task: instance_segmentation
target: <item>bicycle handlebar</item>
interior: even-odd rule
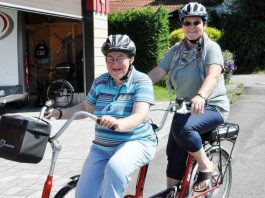
[[[157,131],[161,130],[163,127],[166,121],[169,112],[174,112],[180,114],[185,114],[190,113],[190,108],[189,110],[190,104],[190,102],[188,102],[183,99],[176,99],[176,102],[172,103],[169,103],[169,104],[165,111],[166,111],[158,127],[157,124],[154,130]],[[73,121],[78,117],[81,116],[87,118],[89,118],[99,123],[101,118],[93,114],[83,111],[78,111],[71,116],[59,130],[55,135],[50,138],[50,141],[54,141],[54,140],[58,139],[71,123]],[[47,109],[52,107],[53,103],[50,100],[46,102],[44,107],[42,108],[40,113],[39,118],[43,118]],[[118,126],[114,125],[111,129],[116,130],[114,129]]]
[[[79,112],[75,112],[65,123],[54,136],[53,135],[50,139],[51,142],[59,138],[62,134],[67,128],[71,123],[73,121],[78,117],[81,116],[86,118],[88,117],[90,118],[98,123],[100,123],[100,119],[102,118],[95,116],[97,115],[92,114],[88,112],[82,111],[77,111]],[[46,111],[53,106],[53,102],[50,100],[49,100],[45,103],[44,108],[43,106],[39,115],[39,119],[42,119],[44,116]],[[115,129],[117,126],[114,125],[112,128],[113,129]]]
[[[53,141],[60,137],[61,135],[67,128],[71,123],[74,120],[78,117],[80,116],[84,117],[88,117],[94,120],[99,124],[101,119],[101,117],[98,117],[93,114],[83,111],[79,111],[75,113],[66,121],[66,122],[54,136],[50,138],[50,141]],[[48,100],[45,104],[43,108],[42,108],[38,118],[41,119],[45,116],[46,111],[53,106],[53,102],[50,100]],[[113,125],[115,126],[110,127],[110,129],[115,130],[117,127],[117,125]]]
[[[166,121],[167,117],[169,113],[170,112],[174,112],[180,114],[185,114],[190,113],[190,105],[191,103],[182,99],[176,99],[176,102],[171,103],[171,101],[168,106],[165,110],[165,112],[161,121],[159,125],[156,125],[155,129],[155,132],[160,131],[163,127]]]
[[[99,122],[100,118],[98,117],[93,114],[83,111],[79,111],[75,113],[66,121],[66,122],[55,135],[50,138],[51,141],[53,141],[59,138],[61,135],[67,128],[71,123],[73,121],[78,117],[80,116],[84,117],[88,117],[97,122]]]

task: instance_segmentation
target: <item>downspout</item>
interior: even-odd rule
[[[94,21],[93,10],[89,10],[88,7],[88,1],[91,1],[89,0],[82,0],[82,6],[83,26],[83,61],[84,89],[85,96],[86,96],[92,84],[95,77],[94,72],[95,74],[95,63],[94,59],[95,55],[94,50]]]

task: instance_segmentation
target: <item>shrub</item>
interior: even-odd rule
[[[168,13],[162,6],[158,10],[154,10],[150,8],[142,8],[134,10],[130,10],[125,12],[121,12],[111,13],[108,15],[109,29],[109,34],[127,34],[135,42],[137,50],[134,64],[139,71],[146,72],[150,71],[153,67],[157,65],[167,51],[169,47],[169,28]]]
[[[265,70],[265,52],[264,48],[265,38],[265,13],[262,13],[261,10],[247,10],[253,8],[247,5],[245,9],[242,5],[238,11],[231,14],[225,17],[223,29],[223,35],[220,41],[221,46],[223,49],[227,49],[234,52],[236,57],[236,61],[235,62],[238,67],[237,73],[249,73],[256,72],[260,70]],[[252,3],[249,0],[248,3]],[[241,28],[234,28],[239,27]]]
[[[216,41],[221,38],[222,34],[223,33],[219,30],[213,27],[206,27],[206,30],[205,30],[209,37],[210,38],[215,41]]]
[[[182,28],[178,28],[180,29],[174,30],[170,33],[170,45],[173,46],[174,44],[179,42],[184,39],[184,34]]]
[[[180,29],[175,30],[170,33],[170,44],[171,46],[174,45],[174,44],[179,42],[184,39],[184,34],[182,28],[178,28]],[[206,27],[205,31],[212,40],[216,41],[222,36],[222,32],[219,30],[213,27]]]

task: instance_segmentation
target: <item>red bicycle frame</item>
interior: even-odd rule
[[[190,177],[189,176],[191,173],[193,166],[194,162],[194,158],[190,155],[188,155],[188,157],[186,167],[185,169],[183,178],[180,190],[177,196],[177,198],[184,198],[188,190],[189,185],[189,181]]]
[[[179,186],[179,191],[176,198],[185,198],[185,197],[187,194],[189,189],[190,179],[191,172],[192,172],[195,161],[195,160],[192,155],[188,155],[188,157],[181,186]],[[144,165],[140,170],[138,175],[138,179],[137,181],[135,195],[127,195],[123,198],[142,198],[143,196],[143,194],[144,184],[148,168],[148,165]],[[211,187],[211,188],[207,190],[192,196],[191,198],[198,198],[203,195],[207,194],[207,193],[212,191],[219,187],[219,182],[212,176],[213,182],[214,180],[215,185]]]
[[[123,198],[142,198],[144,186],[146,176],[148,168],[148,164],[147,164],[142,167],[141,168],[139,172],[137,181],[135,195],[127,195]]]
[[[190,175],[193,169],[193,168],[195,161],[195,160],[192,155],[188,154],[188,157],[186,166],[182,182],[180,190],[176,198],[185,198],[185,197],[188,192],[189,185],[190,181]],[[198,193],[195,195],[190,198],[198,198],[203,195],[207,194],[207,193],[212,191],[219,187],[219,183],[212,175],[211,177],[214,182],[216,184],[209,189],[205,191]]]
[[[46,181],[44,185],[42,196],[42,198],[49,198],[52,186],[53,174],[55,166],[56,161],[58,157],[58,155],[61,149],[61,144],[60,146],[59,142],[55,140],[61,135],[74,119],[80,115],[88,117],[96,121],[98,118],[92,114],[85,112],[77,112],[65,123],[57,133],[57,134],[50,138],[50,142],[52,147],[53,153],[52,159],[50,167],[50,171]],[[186,165],[182,182],[180,186],[179,185],[179,190],[178,194],[176,198],[185,198],[189,192],[190,176],[194,166],[195,160],[191,155],[188,155],[188,157]],[[148,164],[147,164],[140,168],[137,181],[135,195],[127,195],[123,198],[142,198],[143,196],[143,192],[145,180],[148,168]],[[212,175],[212,178],[215,184],[208,190],[200,193],[191,197],[192,198],[197,198],[214,190],[219,187],[219,183]],[[163,124],[164,124],[169,111],[172,107],[176,106],[176,104],[170,104],[162,120],[162,125],[158,127],[155,128],[155,131],[159,131],[163,126]],[[46,110],[44,107],[41,112],[39,117],[42,118]],[[182,111],[187,111],[182,107],[181,112]]]
[[[40,198],[48,198],[50,197],[51,187],[52,189],[52,184],[53,176],[50,176],[50,174],[47,178],[45,183],[44,186],[42,194],[42,197]]]

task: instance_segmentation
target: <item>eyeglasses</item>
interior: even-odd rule
[[[193,22],[186,21],[182,23],[184,24],[182,25],[187,26],[191,26],[192,25],[197,26],[203,22],[201,21],[196,21],[192,23]]]
[[[119,56],[115,58],[111,57],[106,57],[106,63],[109,64],[114,64],[115,62],[119,64],[123,62],[124,60],[129,59],[129,57],[123,56]]]

